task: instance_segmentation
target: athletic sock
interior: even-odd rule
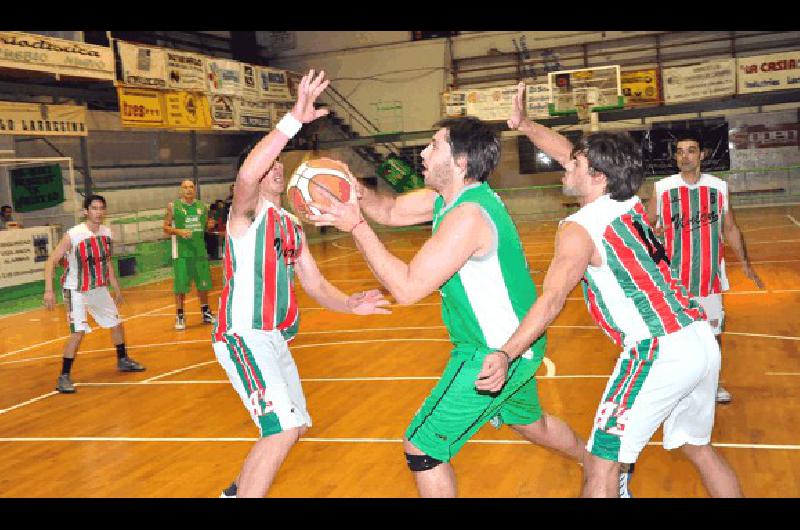
[[[70,374],[72,365],[74,361],[74,358],[68,358],[64,357],[63,359],[62,357],[62,369],[61,373],[62,375],[66,374],[66,375]]]
[[[177,309],[177,316],[183,318],[184,314],[184,310],[182,309]]]
[[[117,354],[117,358],[120,359],[124,358],[127,356],[125,344],[124,343],[116,345]]]

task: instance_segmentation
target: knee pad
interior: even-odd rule
[[[434,468],[442,463],[442,461],[426,455],[416,455],[405,453],[408,466],[410,470],[415,472],[426,471]]]

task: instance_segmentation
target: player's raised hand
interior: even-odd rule
[[[390,310],[383,308],[383,306],[390,305],[390,302],[383,297],[383,293],[380,290],[375,289],[367,291],[355,293],[348,298],[347,303],[348,306],[354,314],[364,315],[373,314],[391,314]]]
[[[308,123],[329,113],[329,109],[315,109],[314,104],[319,96],[328,86],[330,82],[329,80],[324,80],[324,71],[320,71],[318,75],[314,76],[314,71],[312,68],[307,74],[303,76],[298,86],[297,95],[297,100],[291,112],[293,116],[303,123]]]
[[[510,129],[514,130],[518,129],[522,121],[526,119],[524,107],[524,99],[523,99],[525,88],[524,82],[519,82],[516,95],[513,98],[513,104],[511,116],[507,121],[507,124]]]

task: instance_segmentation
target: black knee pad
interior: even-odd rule
[[[442,463],[442,461],[426,455],[416,455],[405,453],[406,458],[409,469],[415,472],[426,471],[434,468]]]

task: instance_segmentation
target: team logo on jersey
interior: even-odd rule
[[[266,389],[258,389],[249,395],[249,400],[250,410],[257,416],[263,416],[274,411],[274,406],[272,402],[266,399],[265,395]]]
[[[595,420],[595,427],[602,431],[612,435],[620,436],[624,433],[626,424],[629,418],[630,409],[623,408],[623,406],[612,401],[606,401],[599,408]]]

